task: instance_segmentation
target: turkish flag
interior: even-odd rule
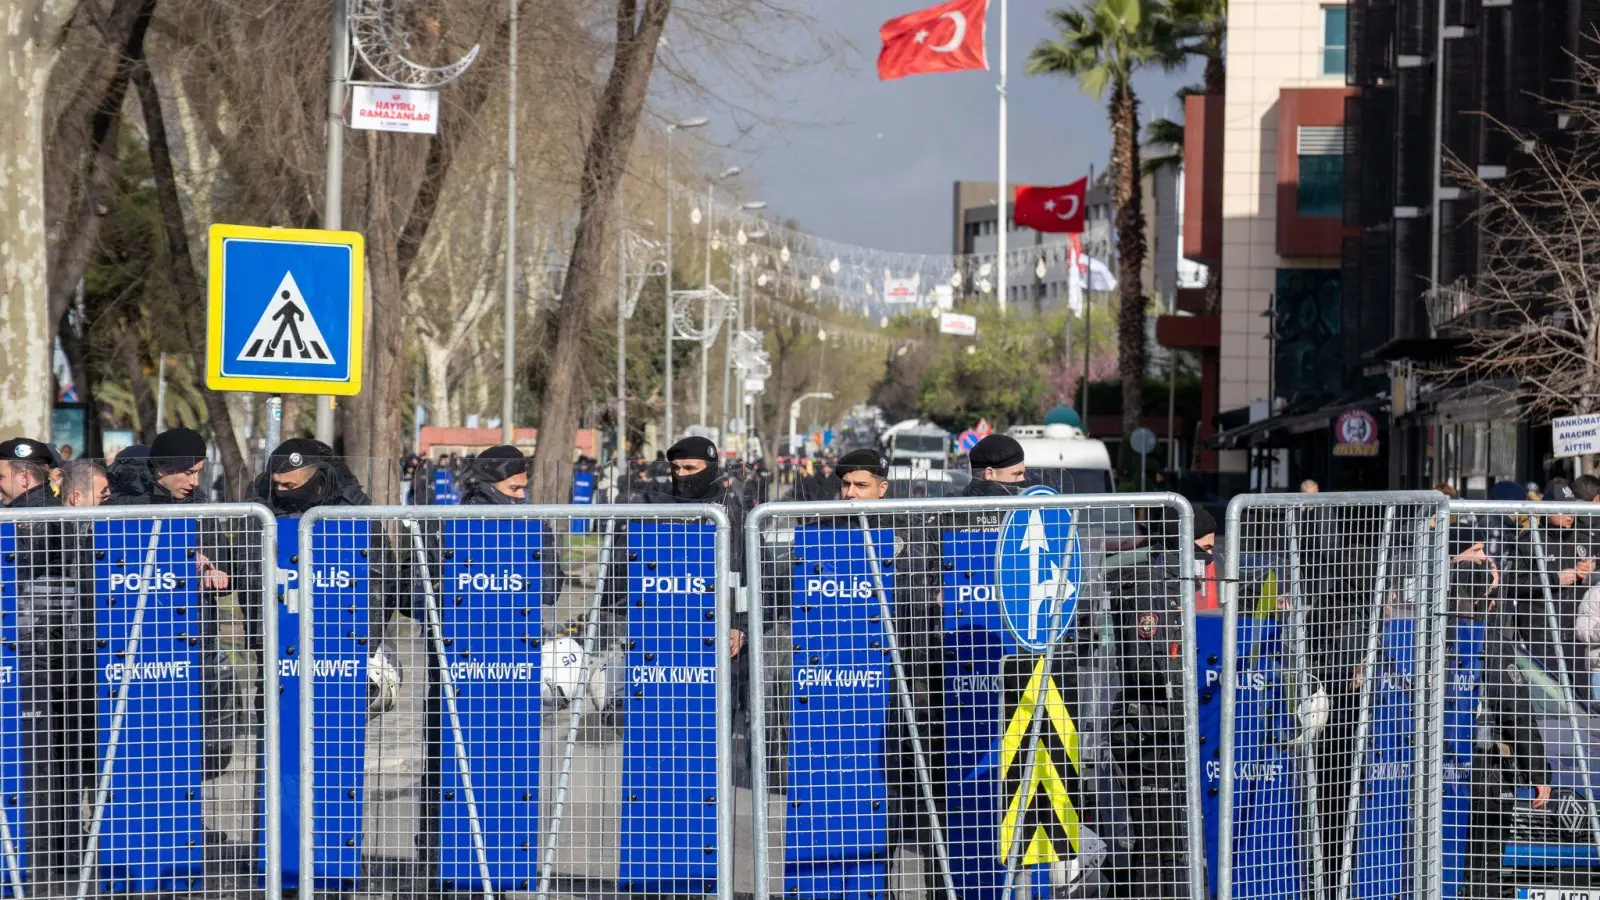
[[[1014,204],[1014,220],[1017,226],[1033,228],[1041,232],[1082,233],[1084,229],[1084,208],[1086,204],[1087,177],[1066,185],[1049,187],[1018,186],[1015,191]]]
[[[989,0],[951,0],[945,3],[899,17],[884,23],[879,32],[882,43],[878,65],[879,80],[893,80],[915,74],[988,69],[985,47],[985,20]]]

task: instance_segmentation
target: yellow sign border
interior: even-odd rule
[[[219,391],[355,396],[361,392],[364,342],[364,299],[365,251],[364,236],[359,232],[276,228],[218,223],[209,227],[206,383],[209,389]],[[223,330],[223,293],[224,245],[227,240],[240,238],[260,241],[348,246],[352,252],[351,290],[350,379],[341,383],[279,377],[254,377],[226,376],[222,374]]]

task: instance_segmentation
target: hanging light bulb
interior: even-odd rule
[[[1038,278],[1042,280],[1047,275],[1047,269],[1045,261],[1041,256],[1035,268],[1035,273]]]
[[[957,271],[952,276],[950,280],[952,287],[959,288],[964,280],[961,272]]]
[[[904,356],[908,351],[910,345],[901,345],[896,352],[896,356]]]
[[[889,320],[887,316],[880,316],[879,328],[887,328],[889,324]]]
[[[716,250],[720,250],[722,245],[720,239],[714,237],[711,242],[711,249],[715,251]]]
[[[836,257],[830,261],[829,266],[828,266],[830,273],[837,275],[839,273],[841,266],[840,260]]]
[[[985,261],[980,267],[978,274],[980,278],[987,278],[991,273],[993,269],[993,263]]]
[[[767,274],[763,272],[757,277],[757,287],[765,287],[768,282],[768,278]]]
[[[791,253],[788,247],[785,246],[780,249],[780,260],[784,263],[790,262],[791,258]]]
[[[820,289],[821,283],[820,277],[816,275],[812,275],[809,281],[809,285],[811,290],[815,291]]]
[[[736,235],[736,241],[741,247],[748,243],[748,236],[744,229],[741,226]]]
[[[984,279],[979,286],[982,293],[989,294],[992,289],[992,284],[988,279]]]
[[[823,330],[819,330],[817,336],[819,341],[826,341],[828,337],[827,331]]]
[[[940,319],[942,315],[941,311],[937,308],[930,310],[930,312],[933,319]]]
[[[974,355],[976,351],[975,345],[968,345],[965,349],[966,355]]]
[[[701,223],[703,219],[703,215],[701,211],[697,206],[691,210],[690,217],[692,223],[697,225]]]

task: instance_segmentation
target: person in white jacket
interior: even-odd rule
[[[1575,623],[1575,638],[1582,651],[1589,675],[1592,701],[1600,705],[1600,584],[1589,588],[1581,598]]]

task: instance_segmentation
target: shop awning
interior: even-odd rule
[[[1206,447],[1215,450],[1246,449],[1256,447],[1272,448],[1289,446],[1295,438],[1301,435],[1330,428],[1337,417],[1349,409],[1364,409],[1375,411],[1381,407],[1382,401],[1370,395],[1343,397],[1330,402],[1325,397],[1318,400],[1291,404],[1274,416],[1216,433],[1206,439]]]

